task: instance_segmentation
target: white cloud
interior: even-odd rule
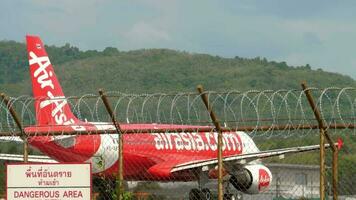
[[[124,36],[132,42],[135,43],[141,43],[141,47],[145,44],[150,44],[161,41],[169,41],[171,38],[167,32],[161,28],[156,27],[153,25],[143,21],[142,21],[133,25],[131,29],[125,33],[124,32]]]

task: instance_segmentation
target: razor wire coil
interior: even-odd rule
[[[255,127],[249,132],[252,136],[256,135],[260,126],[270,126],[271,128],[259,133],[258,135],[270,136],[282,134],[272,127],[283,124],[287,126],[310,125],[316,124],[315,120],[310,107],[307,102],[304,91],[296,90],[279,90],[275,91],[269,90],[260,91],[256,90],[251,90],[244,92],[235,90],[225,92],[205,91],[212,108],[216,113],[222,125],[229,128],[246,126]],[[208,112],[202,103],[200,94],[196,93],[185,93],[169,94],[165,93],[143,94],[128,94],[117,91],[110,91],[105,93],[113,106],[113,110],[118,119],[119,123],[124,123],[143,124],[147,123],[168,124],[193,125],[211,125],[211,121],[208,115]],[[322,117],[326,125],[341,124],[355,124],[356,118],[356,88],[351,87],[343,88],[330,87],[325,89],[312,88],[308,88],[313,94],[315,98]],[[72,111],[81,121],[98,122],[102,123],[110,121],[105,112],[102,101],[98,95],[92,94],[86,94],[78,97],[72,96],[65,99],[72,109]],[[21,96],[17,97],[10,97],[9,106],[14,108],[21,118],[21,122],[25,128],[36,124],[36,115],[33,106],[33,102],[40,100],[27,96]],[[3,99],[0,105],[0,132],[11,132],[15,133],[18,129]],[[287,127],[284,131],[283,136],[288,137],[293,133]],[[307,129],[303,134],[307,134]]]

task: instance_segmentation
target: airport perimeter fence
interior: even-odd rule
[[[320,137],[318,122],[303,90],[253,91],[240,92],[240,91],[164,94],[128,94],[117,92],[108,92],[58,99],[51,105],[54,117],[63,112],[61,105],[68,104],[77,118],[85,125],[90,124],[98,130],[84,131],[77,129],[69,134],[64,131],[58,131],[59,125],[37,126],[34,102],[40,100],[25,96],[0,98],[0,154],[24,154],[17,136],[21,135],[21,130],[11,114],[9,107],[14,110],[25,133],[22,137],[32,146],[29,150],[29,155],[49,155],[60,162],[80,161],[93,163],[93,196],[97,199],[116,199],[118,183],[122,183],[124,199],[209,199],[216,199],[218,192],[217,175],[218,132],[201,97],[206,96],[210,106],[217,118],[223,132],[222,147],[224,157],[230,158],[223,160],[223,183],[224,199],[318,199],[320,195],[320,171],[319,150],[282,155],[260,159],[253,156],[235,160],[234,155],[238,153],[255,152],[254,142],[261,151],[314,145],[318,145]],[[351,197],[356,195],[356,133],[355,129],[356,119],[356,88],[329,88],[325,89],[309,88],[314,98],[327,132],[335,142],[341,137],[344,144],[339,153],[338,178],[338,193],[341,200],[343,196]],[[329,147],[326,151],[326,176],[324,181],[326,196],[333,197],[332,162],[333,155]],[[118,182],[119,143],[119,135],[113,124],[114,119],[121,131],[123,140],[123,180]],[[0,170],[0,195],[5,193],[5,176],[4,165],[5,161],[1,161]],[[29,127],[34,127],[36,131],[26,132]],[[108,108],[112,109],[113,115],[108,114]],[[76,157],[66,152],[76,152]],[[211,162],[203,163],[209,157]],[[253,143],[249,142],[249,137],[253,139]],[[46,142],[53,141],[51,145]]]

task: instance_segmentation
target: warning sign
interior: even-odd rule
[[[7,170],[7,199],[10,200],[16,199],[17,200],[25,199],[29,200],[33,199],[34,200],[48,199],[55,200],[67,200],[71,199],[82,200],[91,200],[91,165],[87,163],[83,164],[22,164],[17,163],[15,164],[8,164],[6,168]]]

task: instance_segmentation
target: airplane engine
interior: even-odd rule
[[[231,174],[230,183],[238,190],[248,194],[257,194],[263,191],[268,189],[272,181],[272,175],[270,171],[266,166],[259,164],[253,164],[251,165],[246,165],[241,169]]]

